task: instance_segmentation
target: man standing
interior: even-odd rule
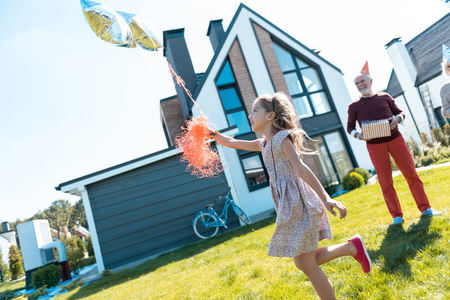
[[[406,179],[414,199],[423,216],[436,216],[443,213],[431,208],[428,198],[425,192],[423,183],[415,170],[415,164],[408,148],[400,132],[397,127],[398,123],[402,123],[405,117],[404,113],[395,103],[393,98],[388,93],[372,93],[372,80],[369,73],[367,61],[360,73],[355,79],[355,84],[358,90],[361,94],[361,98],[349,104],[348,111],[347,130],[349,134],[358,139],[366,141],[367,148],[372,162],[375,168],[385,201],[389,211],[393,219],[392,225],[400,224],[404,221],[401,206],[393,184],[392,169],[389,155],[391,155],[402,173]],[[361,122],[364,120],[370,121],[388,119],[390,124],[391,135],[383,137],[371,139],[364,138],[363,134],[356,131],[356,120],[362,129]]]

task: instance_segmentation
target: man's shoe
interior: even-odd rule
[[[423,211],[421,215],[424,216],[437,216],[443,214],[443,212],[440,212],[431,208],[429,208],[424,211]]]
[[[356,254],[354,257],[360,264],[362,268],[365,273],[370,273],[372,269],[372,265],[371,260],[366,250],[362,237],[357,234],[353,237],[348,240],[348,242],[352,242],[356,249]]]
[[[402,217],[397,217],[393,219],[393,223],[390,225],[396,225],[400,224],[404,222],[404,218]]]

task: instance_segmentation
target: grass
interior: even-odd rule
[[[17,291],[22,290],[25,286],[25,279],[11,283],[6,282],[2,283],[0,281],[0,300],[13,299],[17,299],[19,298],[13,296]]]
[[[374,264],[372,274],[364,274],[359,265],[353,258],[343,257],[321,266],[333,284],[337,299],[450,299],[450,251],[449,246],[450,236],[449,213],[450,196],[448,184],[450,176],[450,167],[421,171],[420,174],[433,207],[446,212],[443,216],[431,218],[419,218],[419,214],[403,176],[394,177],[394,183],[404,211],[405,224],[389,228],[392,219],[388,213],[378,184],[363,187],[336,198],[348,207],[347,219],[330,218],[334,240],[321,242],[319,247],[343,242],[358,232],[362,235]],[[319,299],[307,277],[296,269],[291,258],[277,258],[267,256],[267,245],[275,228],[274,217],[230,232],[208,240],[199,242],[165,254],[130,270],[123,270],[83,287],[57,297],[58,299]],[[21,296],[13,299],[25,299]]]

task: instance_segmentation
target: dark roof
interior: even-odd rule
[[[197,80],[197,84],[199,84],[199,83],[202,79],[205,73],[204,72],[202,73],[198,73],[196,74]],[[173,96],[168,97],[160,100],[160,103],[166,101],[176,98],[177,98],[177,95],[173,95]]]
[[[209,36],[210,34],[210,30],[211,32],[212,27],[217,26],[223,25],[222,24],[223,19],[219,19],[217,20],[211,20],[209,24],[206,36]]]
[[[180,29],[167,30],[163,32],[163,56],[166,57],[166,42],[167,38],[171,37],[180,36],[184,35],[184,28],[178,28]]]
[[[173,95],[173,96],[168,97],[160,100],[160,103],[166,101],[176,98],[177,98],[177,95]]]
[[[394,99],[396,97],[403,93],[403,90],[399,82],[395,72],[392,69],[389,81],[388,86],[386,89],[386,93],[390,94]]]
[[[438,76],[442,73],[441,62],[442,64],[442,44],[450,44],[450,12],[443,17],[409,42],[405,46],[410,56],[418,75],[416,79],[415,86],[417,87]],[[393,96],[397,96],[402,93],[402,89],[395,74],[394,70],[392,70],[391,76],[385,91]]]
[[[204,72],[202,73],[198,73],[196,74],[197,78],[197,84],[199,84],[199,83],[202,79],[205,73]]]

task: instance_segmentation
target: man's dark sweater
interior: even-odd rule
[[[378,93],[370,97],[363,97],[349,104],[348,109],[347,131],[349,134],[356,129],[356,122],[357,120],[361,129],[361,121],[366,120],[371,121],[376,120],[387,119],[401,114],[404,120],[405,116],[403,112],[395,103],[394,99],[388,93]],[[377,138],[367,141],[368,144],[376,144],[388,142],[395,139],[401,134],[397,127],[391,131],[391,136],[379,138]]]

